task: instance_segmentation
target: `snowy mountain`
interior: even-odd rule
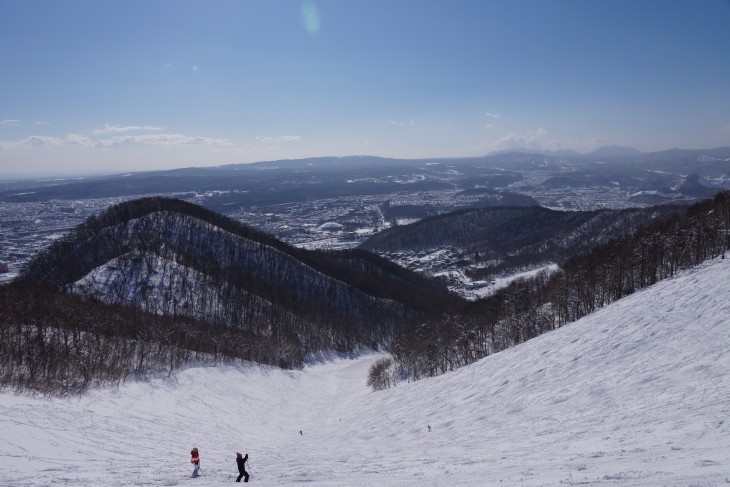
[[[0,393],[0,453],[5,460],[2,481],[7,486],[185,485],[212,486],[235,481],[235,452],[248,453],[251,481],[259,485],[499,486],[616,485],[647,486],[727,485],[730,479],[730,277],[730,260],[715,259],[621,300],[578,321],[450,373],[374,393],[365,386],[368,368],[380,355],[341,358],[314,364],[296,372],[254,365],[238,367],[190,368],[169,379],[161,378],[70,398],[42,398]],[[190,448],[200,448],[203,476],[191,480]]]
[[[305,354],[327,350],[349,351],[360,346],[375,347],[386,342],[397,327],[423,319],[435,309],[441,312],[460,302],[443,284],[402,268],[374,254],[360,250],[329,252],[298,249],[251,227],[187,202],[164,198],[145,198],[119,204],[92,218],[34,258],[17,280],[22,283],[51,288],[109,304],[128,306],[156,315],[197,320],[280,342],[284,363],[298,365]]]
[[[505,271],[514,272],[521,268],[539,266],[546,262],[559,262],[585,253],[611,239],[631,235],[640,227],[658,219],[670,218],[682,212],[682,208],[663,206],[640,209],[581,211],[557,211],[538,206],[507,206],[461,210],[430,217],[405,225],[390,227],[368,238],[360,247],[397,259],[392,255],[402,252],[445,250],[454,263],[449,268],[462,270],[475,279],[489,279]]]

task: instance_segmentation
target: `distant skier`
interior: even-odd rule
[[[239,475],[236,482],[240,482],[242,477],[244,477],[244,482],[248,482],[249,478],[249,474],[245,471],[245,464],[248,459],[248,454],[246,454],[244,458],[240,453],[237,453],[237,457],[236,460],[239,472]]]
[[[300,435],[304,435],[303,434],[302,430],[299,431]]]
[[[192,474],[192,478],[198,477],[200,474],[200,459],[199,455],[198,448],[193,448],[191,451],[191,462],[194,466],[194,470]]]
[[[431,426],[429,423],[428,428],[428,432],[431,432]]]

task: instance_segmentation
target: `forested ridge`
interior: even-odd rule
[[[146,198],[115,205],[99,216],[93,217],[34,258],[13,284],[0,289],[6,304],[0,312],[0,321],[9,341],[2,355],[12,357],[2,375],[2,383],[25,387],[44,383],[44,388],[75,389],[113,377],[125,377],[163,368],[172,370],[188,360],[251,360],[288,367],[299,366],[308,354],[323,351],[350,351],[361,347],[376,348],[385,345],[399,328],[410,326],[446,309],[457,310],[464,302],[448,292],[443,284],[411,272],[369,252],[360,249],[338,252],[309,251],[292,247],[267,234],[193,204],[166,198]],[[86,378],[77,385],[80,363]],[[108,352],[117,346],[127,351],[123,354]],[[74,377],[71,388],[62,377]],[[84,361],[96,356],[93,367]],[[74,360],[58,358],[74,354]]]
[[[182,225],[197,222],[202,222],[233,235],[281,252],[326,275],[353,285],[365,292],[390,296],[383,288],[383,282],[374,282],[370,277],[372,271],[402,284],[414,284],[427,293],[443,294],[444,287],[436,282],[422,277],[370,252],[357,249],[338,251],[311,251],[291,246],[271,235],[198,205],[177,199],[156,197],[138,199],[113,206],[100,215],[91,217],[74,231],[64,237],[54,241],[47,250],[33,259],[24,270],[18,281],[23,282],[34,282],[49,287],[59,287],[78,280],[95,267],[113,258],[131,251],[143,251],[160,252],[163,235],[155,234],[160,228],[151,227],[139,229],[147,233],[130,236],[129,229],[124,229],[124,239],[117,238],[112,229],[152,214],[164,212],[166,221],[157,224],[171,227],[176,217]],[[409,293],[401,292],[396,299],[408,302],[420,298]],[[390,290],[394,292],[402,290],[402,286],[393,286]],[[367,274],[352,274],[362,270],[368,270]],[[422,299],[421,305],[426,305],[431,299]],[[189,245],[186,250],[195,250]]]
[[[45,251],[32,260],[16,281],[23,283],[32,283],[58,289],[77,281],[99,266],[121,256],[128,260],[146,260],[148,265],[153,257],[164,257],[197,270],[221,283],[231,281],[241,285],[257,284],[276,288],[257,290],[257,294],[276,292],[276,299],[282,299],[282,293],[311,293],[310,299],[320,299],[319,294],[303,289],[290,291],[298,285],[309,284],[295,281],[294,267],[311,278],[328,280],[332,286],[342,283],[370,296],[391,300],[410,309],[421,311],[458,305],[459,300],[448,293],[442,284],[401,267],[373,253],[358,249],[339,251],[311,251],[291,246],[272,236],[242,223],[194,204],[174,199],[156,197],[139,199],[114,206],[97,217],[92,217],[70,234],[56,241]],[[419,293],[412,292],[411,287],[417,288]]]
[[[376,364],[369,379],[374,388],[387,387],[399,380],[438,375],[557,328],[614,301],[728,250],[730,235],[730,193],[688,207],[665,207],[641,213],[626,211],[621,218],[601,219],[604,213],[567,216],[580,227],[606,225],[597,241],[590,242],[591,230],[573,237],[586,251],[558,260],[560,271],[517,281],[487,298],[469,303],[447,292],[444,284],[404,269],[362,248],[338,252],[311,251],[295,248],[253,228],[189,203],[167,198],[148,198],[122,203],[89,220],[33,259],[15,282],[0,288],[0,386],[49,393],[80,392],[92,386],[116,383],[154,373],[171,373],[188,363],[226,363],[243,359],[285,367],[298,367],[310,353],[387,347],[394,359]],[[528,240],[550,249],[552,240],[566,241],[554,220],[562,215],[539,208],[515,209],[527,213],[533,235],[523,227],[516,230],[513,210],[501,208],[494,215],[508,215],[502,225],[513,233],[517,248]]]
[[[130,379],[138,379],[161,373],[169,375],[186,364],[219,364],[245,360],[285,367],[297,366],[304,358],[295,343],[276,337],[267,337],[180,317],[160,316],[127,306],[111,305],[35,286],[11,284],[0,286],[0,388],[10,388],[20,391],[54,394],[80,393],[93,386],[117,385]]]
[[[662,206],[621,210],[559,211],[537,206],[504,206],[462,210],[426,218],[408,225],[392,227],[376,234],[362,244],[362,248],[381,253],[426,250],[448,246],[460,249],[464,260],[476,265],[465,272],[474,280],[487,278],[496,274],[550,262],[561,262],[575,255],[586,253],[598,244],[620,236],[633,234],[637,228],[652,220],[665,218],[683,210],[681,206]]]
[[[446,316],[397,333],[390,348],[394,360],[377,364],[371,371],[369,382],[376,388],[387,387],[400,379],[416,380],[423,377],[438,375],[470,363],[567,324],[619,299],[717,256],[724,256],[730,247],[730,193],[724,191],[712,199],[695,204],[684,210],[678,211],[670,218],[656,219],[639,228],[633,235],[612,239],[597,246],[587,254],[575,256],[563,262],[557,273],[542,272],[533,278],[518,280],[487,298],[473,302],[460,314]]]

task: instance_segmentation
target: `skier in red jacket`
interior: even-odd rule
[[[200,472],[200,459],[199,455],[198,448],[193,448],[191,451],[191,462],[194,466],[195,467],[193,472],[191,477],[195,477],[199,476]]]

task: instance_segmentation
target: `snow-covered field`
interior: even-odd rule
[[[380,355],[369,355],[317,364],[300,371],[284,371],[256,366],[189,369],[179,373],[175,381],[160,379],[63,399],[34,398],[0,393],[0,484],[13,486],[80,485],[216,486],[236,480],[236,451],[250,455],[251,483],[270,486],[312,485],[335,486],[531,486],[548,485],[715,486],[730,483],[730,259],[714,261],[632,296],[564,328],[446,375],[375,393],[365,387],[368,366]],[[203,477],[190,479],[189,450],[200,448]]]

